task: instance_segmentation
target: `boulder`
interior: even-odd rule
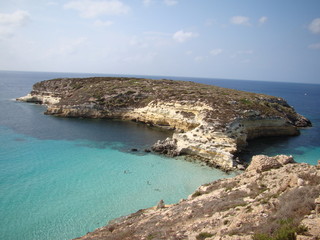
[[[160,209],[165,208],[165,205],[163,200],[160,200],[156,207],[156,209]]]
[[[252,157],[252,160],[249,166],[246,171],[250,171],[263,172],[272,169],[276,168],[280,168],[282,165],[277,159],[276,157],[269,157],[265,155],[257,155]]]
[[[291,154],[290,156],[284,155],[278,155],[274,157],[280,164],[285,165],[291,163],[295,163],[294,159]]]
[[[172,138],[168,138],[165,140],[159,140],[152,146],[152,150],[155,152],[157,152],[168,155],[174,157],[179,155],[179,153],[177,150],[177,148],[176,141],[171,139]]]

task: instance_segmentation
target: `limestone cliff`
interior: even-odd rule
[[[294,163],[292,156],[283,156],[269,157],[261,155],[254,157],[250,166],[244,173],[233,178],[219,180],[199,187],[195,193],[189,196],[187,200],[182,200],[178,203],[173,205],[166,205],[161,200],[157,207],[142,210],[127,216],[112,221],[106,226],[77,239],[86,240],[168,240],[204,240],[263,240],[284,239],[315,240],[320,238],[320,214],[317,218],[315,203],[320,203],[320,165],[316,166]]]
[[[225,169],[232,169],[237,165],[233,156],[247,144],[247,140],[266,136],[295,135],[299,134],[298,128],[311,126],[310,121],[297,113],[288,105],[284,99],[265,95],[246,92],[190,82],[166,80],[156,80],[135,78],[97,77],[95,78],[75,78],[47,80],[35,84],[30,94],[16,100],[45,104],[49,105],[45,114],[65,117],[110,118],[115,118],[135,121],[166,128],[174,129],[175,132],[171,138],[156,144],[154,150],[174,155],[187,154],[196,156],[209,164],[221,167]]]

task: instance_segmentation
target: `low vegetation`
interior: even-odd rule
[[[203,232],[198,235],[196,237],[197,240],[203,240],[207,238],[209,238],[215,235],[212,234],[207,232]]]
[[[308,228],[302,225],[296,226],[296,225],[292,219],[285,219],[279,221],[279,225],[278,229],[276,229],[274,233],[271,234],[259,233],[254,234],[253,239],[254,240],[296,240],[296,235],[299,234],[303,234],[308,231]]]
[[[226,123],[235,118],[248,117],[253,108],[255,113],[264,117],[287,117],[289,121],[295,118],[295,112],[283,99],[261,94],[252,93],[192,82],[167,80],[165,79],[157,80],[137,78],[111,77],[95,77],[93,78],[78,78],[56,79],[40,82],[34,85],[33,93],[40,92],[55,92],[53,94],[61,97],[60,105],[76,106],[78,105],[85,106],[107,112],[115,109],[133,107],[141,107],[145,106],[151,102],[164,101],[174,101],[206,104],[213,107],[214,111],[207,112],[206,121],[216,121],[218,118],[222,124]],[[189,113],[180,113],[193,118]]]

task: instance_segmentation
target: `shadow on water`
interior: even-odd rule
[[[121,151],[128,152],[133,148],[141,150],[151,147],[157,140],[166,138],[172,136],[172,131],[151,127],[141,123],[127,121],[103,119],[61,118],[43,114],[46,108],[40,105],[5,100],[0,102],[0,108],[5,110],[6,114],[0,115],[0,125],[7,127],[13,130],[17,133],[43,140],[69,140],[67,141],[81,140],[81,145],[92,148],[113,148]]]
[[[243,162],[249,163],[254,155],[263,155],[274,156],[280,154],[299,156],[301,156],[311,149],[317,147],[317,143],[312,144],[315,146],[310,145],[303,136],[290,136],[274,137],[270,137],[260,138],[248,141],[248,145],[238,156]]]
[[[129,121],[102,119],[92,119],[70,118],[62,118],[49,116],[49,120],[54,130],[49,133],[43,134],[42,131],[38,131],[33,135],[41,139],[51,139],[58,140],[62,139],[67,140],[76,140],[78,139],[85,140],[83,144],[87,147],[103,149],[106,148],[113,148],[125,152],[129,152],[133,148],[141,150],[146,148],[150,148],[157,140],[166,138],[172,135],[172,131],[151,127],[141,123],[137,123]]]

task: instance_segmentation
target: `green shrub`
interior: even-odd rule
[[[280,227],[271,235],[258,233],[253,236],[253,240],[296,240],[296,234],[299,234],[304,233],[308,231],[307,227],[302,225],[298,226],[295,226],[292,219],[285,219],[279,221]]]
[[[198,235],[196,237],[197,240],[204,240],[205,239],[213,236],[213,234],[207,232],[203,232]]]
[[[254,240],[273,240],[275,239],[266,234],[256,233],[258,234],[254,234],[253,239]]]
[[[241,98],[240,101],[242,104],[251,104],[252,103],[249,99],[243,98]]]
[[[197,191],[192,194],[192,198],[194,198],[202,195],[203,194],[199,191]]]

